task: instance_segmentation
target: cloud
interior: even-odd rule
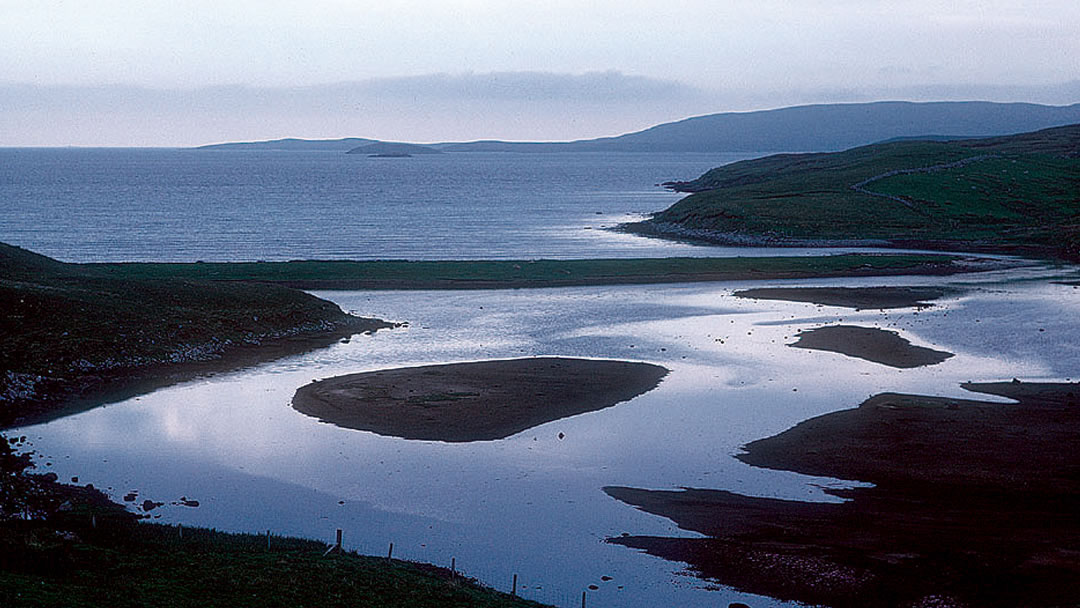
[[[617,71],[602,71],[577,75],[545,72],[500,72],[481,74],[440,74],[412,77],[375,79],[351,85],[358,93],[407,97],[419,95],[442,99],[556,100],[581,102],[626,103],[677,99],[704,96],[704,91],[679,82],[638,76],[629,76]]]
[[[553,140],[595,137],[630,131],[711,109],[710,93],[678,82],[606,71],[572,74],[541,72],[516,72],[441,74],[294,87],[221,86],[168,90],[126,86],[68,86],[0,85],[0,145],[187,145],[226,140],[283,137],[334,137],[353,136],[416,141],[455,140],[488,138]]]
[[[389,140],[425,142],[488,139],[551,141],[612,136],[695,115],[813,103],[848,102],[897,99],[917,101],[952,100],[1023,101],[1063,105],[1080,102],[1080,81],[1040,86],[979,85],[863,86],[856,88],[797,88],[771,89],[760,87],[710,89],[673,81],[607,71],[572,74],[545,72],[505,72],[446,74],[366,80],[336,84],[289,87],[221,86],[170,90],[125,86],[72,86],[0,85],[0,146],[56,145],[185,146],[216,142],[286,137],[333,138],[352,136]]]

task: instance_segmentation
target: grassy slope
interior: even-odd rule
[[[102,273],[85,266],[68,264],[0,243],[0,335],[4,336],[0,357],[0,427],[11,424],[16,417],[38,408],[28,404],[55,401],[52,397],[66,397],[118,375],[161,365],[212,360],[237,347],[281,341],[286,338],[326,336],[381,327],[381,323],[348,316],[332,303],[281,286],[174,279],[126,277]]]
[[[902,141],[861,147],[837,153],[772,156],[717,168],[680,187],[696,192],[649,220],[649,224],[712,231],[722,238],[724,234],[756,237],[766,241],[875,239],[973,250],[1024,251],[1070,259],[1080,258],[1080,124],[1016,136],[946,142]],[[978,159],[956,167],[884,177],[864,184],[866,191],[902,198],[898,200],[857,191],[851,186],[889,172],[945,165],[972,158]]]
[[[13,458],[6,439],[0,436],[0,483],[11,484],[17,505],[34,505],[35,520],[9,517],[21,508],[3,501],[0,505],[0,606],[250,606],[342,606],[417,607],[468,606],[497,608],[540,606],[481,586],[441,568],[422,564],[348,554],[326,553],[327,546],[317,541],[280,537],[258,535],[225,533],[201,528],[185,528],[137,522],[136,517],[95,489],[58,483],[53,475],[30,474]]]
[[[202,529],[185,529],[181,540],[175,527],[139,523],[121,530],[111,527],[99,532],[79,531],[77,542],[64,541],[45,530],[19,549],[24,563],[38,561],[36,569],[20,565],[0,569],[0,603],[6,606],[248,606],[285,606],[456,607],[499,608],[540,606],[484,587],[458,577],[451,579],[449,571],[420,564],[350,554],[323,556],[326,546],[319,542],[275,537],[268,552],[265,537],[223,533]]]

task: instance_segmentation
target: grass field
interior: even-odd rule
[[[281,606],[458,607],[503,608],[540,606],[479,585],[458,573],[428,565],[327,550],[329,546],[316,541],[276,536],[222,533],[214,530],[143,523],[94,487],[58,483],[55,473],[33,474],[30,455],[15,453],[23,441],[0,436],[0,607]]]
[[[1026,253],[1072,260],[1080,259],[1080,124],[1010,137],[942,142],[902,141],[865,146],[837,153],[779,155],[722,166],[676,188],[694,193],[648,220],[645,224],[711,231],[718,240],[749,237],[780,244],[801,241],[879,239],[900,245],[967,250]]]
[[[306,289],[423,289],[543,287],[575,285],[626,284],[821,276],[847,276],[853,274],[911,274],[929,273],[946,274],[963,271],[949,255],[858,255],[745,258],[693,258],[487,261],[313,261],[226,263],[143,263],[87,265],[88,269],[105,276],[146,279],[173,279],[271,283]]]

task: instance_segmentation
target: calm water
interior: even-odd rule
[[[709,168],[748,157],[744,155],[686,154],[504,154],[463,153],[380,160],[334,152],[235,152],[162,149],[0,149],[0,240],[68,261],[212,261],[312,259],[425,259],[635,257],[686,255],[783,255],[821,253],[810,250],[757,250],[699,247],[612,233],[601,228],[636,219],[674,203],[680,197],[655,185],[663,181],[695,178]]]
[[[962,381],[1066,379],[1080,370],[1080,291],[1048,281],[1039,271],[1018,270],[948,280],[967,291],[928,310],[857,311],[806,304],[742,300],[730,294],[747,283],[460,292],[327,292],[318,294],[359,313],[410,321],[410,325],[296,357],[181,384],[44,425],[21,429],[43,457],[38,465],[108,490],[117,499],[136,489],[141,500],[177,501],[181,496],[200,500],[198,509],[169,504],[153,512],[160,521],[332,539],[335,528],[343,529],[348,547],[383,555],[392,541],[396,556],[448,565],[452,557],[465,572],[504,590],[518,573],[527,597],[563,606],[578,606],[582,590],[594,584],[589,606],[715,606],[738,600],[760,608],[775,602],[713,587],[681,572],[684,567],[603,542],[618,534],[686,535],[667,521],[614,501],[600,490],[605,484],[664,489],[688,486],[731,490],[753,495],[825,501],[821,487],[845,482],[750,468],[731,457],[746,442],[782,431],[807,417],[854,406],[879,391],[964,396]],[[673,370],[657,389],[612,408],[545,424],[504,440],[463,444],[402,440],[333,427],[293,411],[289,404],[294,390],[314,379],[393,366],[525,356],[556,355],[644,360]],[[788,348],[796,331],[840,321],[895,329],[916,344],[957,353],[941,365],[900,371],[837,354]],[[881,285],[882,279],[828,281],[846,285]],[[891,279],[894,284],[926,284],[938,279]],[[824,284],[820,280],[771,284]]]

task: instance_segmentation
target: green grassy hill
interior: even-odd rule
[[[1080,124],[1019,135],[984,139],[949,141],[899,141],[861,147],[835,153],[780,155],[740,162],[710,170],[696,180],[671,184],[675,189],[694,193],[647,221],[626,227],[635,232],[699,238],[732,244],[829,245],[863,242],[940,249],[1023,253],[1074,260],[1080,259]]]

